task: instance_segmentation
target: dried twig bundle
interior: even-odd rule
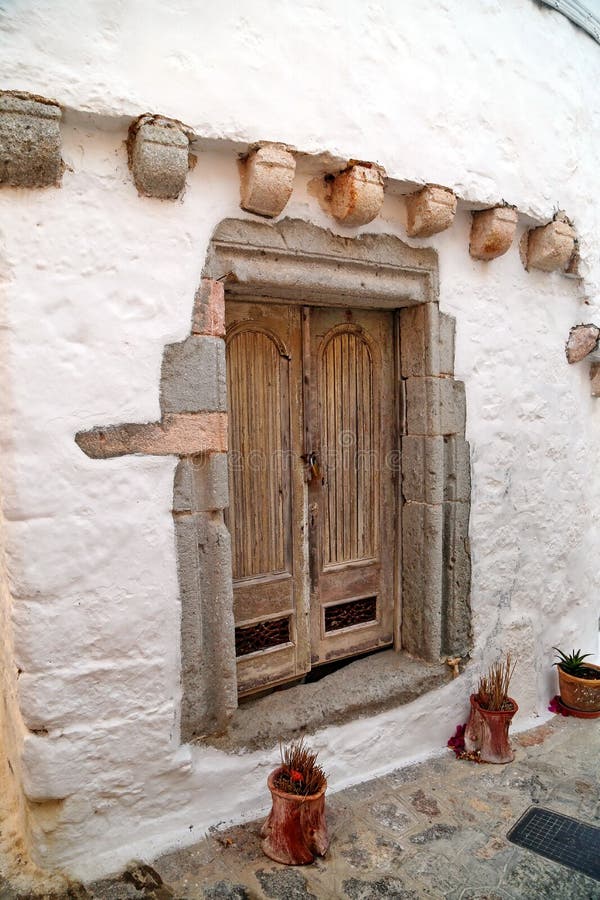
[[[512,662],[510,654],[507,654],[506,659],[494,663],[485,675],[480,678],[476,698],[481,707],[493,711],[500,711],[509,710],[513,708],[508,695],[509,685],[517,662]]]
[[[281,764],[281,770],[274,783],[276,788],[283,791],[301,796],[307,796],[318,793],[326,783],[326,777],[323,768],[316,763],[317,753],[312,753],[304,744],[304,737],[284,747],[280,744]]]

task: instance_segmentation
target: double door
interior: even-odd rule
[[[227,372],[229,424],[229,508],[226,519],[231,532],[237,669],[240,696],[299,678],[316,666],[393,643],[396,574],[397,416],[393,313],[258,302],[227,302]]]

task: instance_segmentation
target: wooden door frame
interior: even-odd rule
[[[438,257],[432,248],[413,248],[389,234],[364,234],[354,238],[342,237],[303,221],[286,219],[275,224],[229,219],[217,226],[209,246],[203,276],[206,285],[223,286],[226,298],[289,301],[306,306],[331,306],[399,310],[400,394],[399,418],[402,456],[402,496],[399,504],[402,539],[398,546],[397,576],[402,595],[402,618],[396,621],[396,648],[431,662],[468,651],[470,644],[470,557],[467,537],[470,495],[468,446],[464,439],[465,418],[464,385],[453,377],[454,320],[438,311]],[[218,634],[221,668],[229,683],[212,687],[210,671],[198,677],[197,643],[182,624],[182,671],[193,670],[193,680],[183,684],[182,736],[206,733],[210,722],[224,720],[216,705],[224,692],[230,699],[235,689],[235,664],[232,614],[226,621],[199,584],[197,590],[182,592],[183,614],[191,602],[205,634]],[[219,572],[211,573],[221,597],[229,594],[232,606],[230,553],[229,572],[225,571],[228,549],[220,544]],[[192,581],[189,573],[191,536],[178,549],[182,585]],[[206,505],[200,509],[189,503],[191,514],[206,516]],[[193,497],[210,493],[205,483],[199,485]],[[212,517],[223,512],[210,506]],[[203,314],[195,310],[194,321]]]

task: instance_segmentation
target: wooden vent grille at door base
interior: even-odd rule
[[[324,612],[325,620],[325,631],[328,632],[376,621],[377,601],[375,596],[348,601],[326,607]]]
[[[235,639],[236,657],[245,656],[255,652],[288,643],[290,639],[289,617],[269,620],[247,626],[235,627]]]

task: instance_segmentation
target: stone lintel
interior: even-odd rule
[[[406,379],[406,415],[407,433],[417,435],[443,435],[460,434],[464,436],[466,415],[464,383],[448,377],[412,376]]]
[[[457,210],[457,197],[451,189],[437,185],[427,185],[419,191],[405,197],[407,216],[407,234],[411,237],[429,237],[446,229],[452,225]]]
[[[62,177],[61,140],[59,124],[62,113],[57,103],[39,96],[19,91],[0,91],[0,185],[35,188],[58,185]]]
[[[571,364],[578,362],[597,351],[600,337],[600,327],[590,323],[588,324],[580,324],[571,328],[565,349],[568,362]]]
[[[361,304],[377,308],[393,308],[432,301],[438,297],[437,256],[430,248],[411,248],[395,236],[363,234],[356,238],[344,238],[302,221],[286,219],[273,225],[229,219],[222,222],[213,235],[203,275],[217,280],[228,274],[226,282],[227,295],[233,297],[260,296],[294,300],[299,302],[342,306],[361,298]]]
[[[285,145],[274,143],[264,143],[252,149],[240,163],[241,179],[241,207],[246,211],[269,218],[279,215],[286,205],[292,193],[296,167],[295,157]]]
[[[111,458],[131,454],[158,455],[189,455],[214,452],[224,452],[227,448],[227,414],[223,412],[204,412],[200,413],[165,415],[160,422],[141,424],[126,424],[95,428],[88,431],[78,432],[75,439],[80,448],[91,458]]]
[[[510,206],[499,206],[490,209],[477,211],[472,214],[472,220],[469,250],[471,257],[478,260],[487,261],[494,259],[506,253],[512,244],[516,230],[518,218],[517,210]]]
[[[185,186],[186,178],[189,167],[189,138],[186,127],[180,122],[160,116],[145,114],[138,119],[131,125],[128,143],[129,163],[138,192],[143,195],[159,199],[177,199]]]
[[[224,287],[223,283],[209,278],[202,278],[194,300],[191,330],[192,334],[220,337],[225,337],[225,306]]]
[[[377,166],[371,163],[358,163],[350,165],[335,177],[331,183],[329,201],[332,216],[339,222],[347,226],[358,226],[366,224],[374,220],[380,212],[384,199],[384,179],[382,170]]]

